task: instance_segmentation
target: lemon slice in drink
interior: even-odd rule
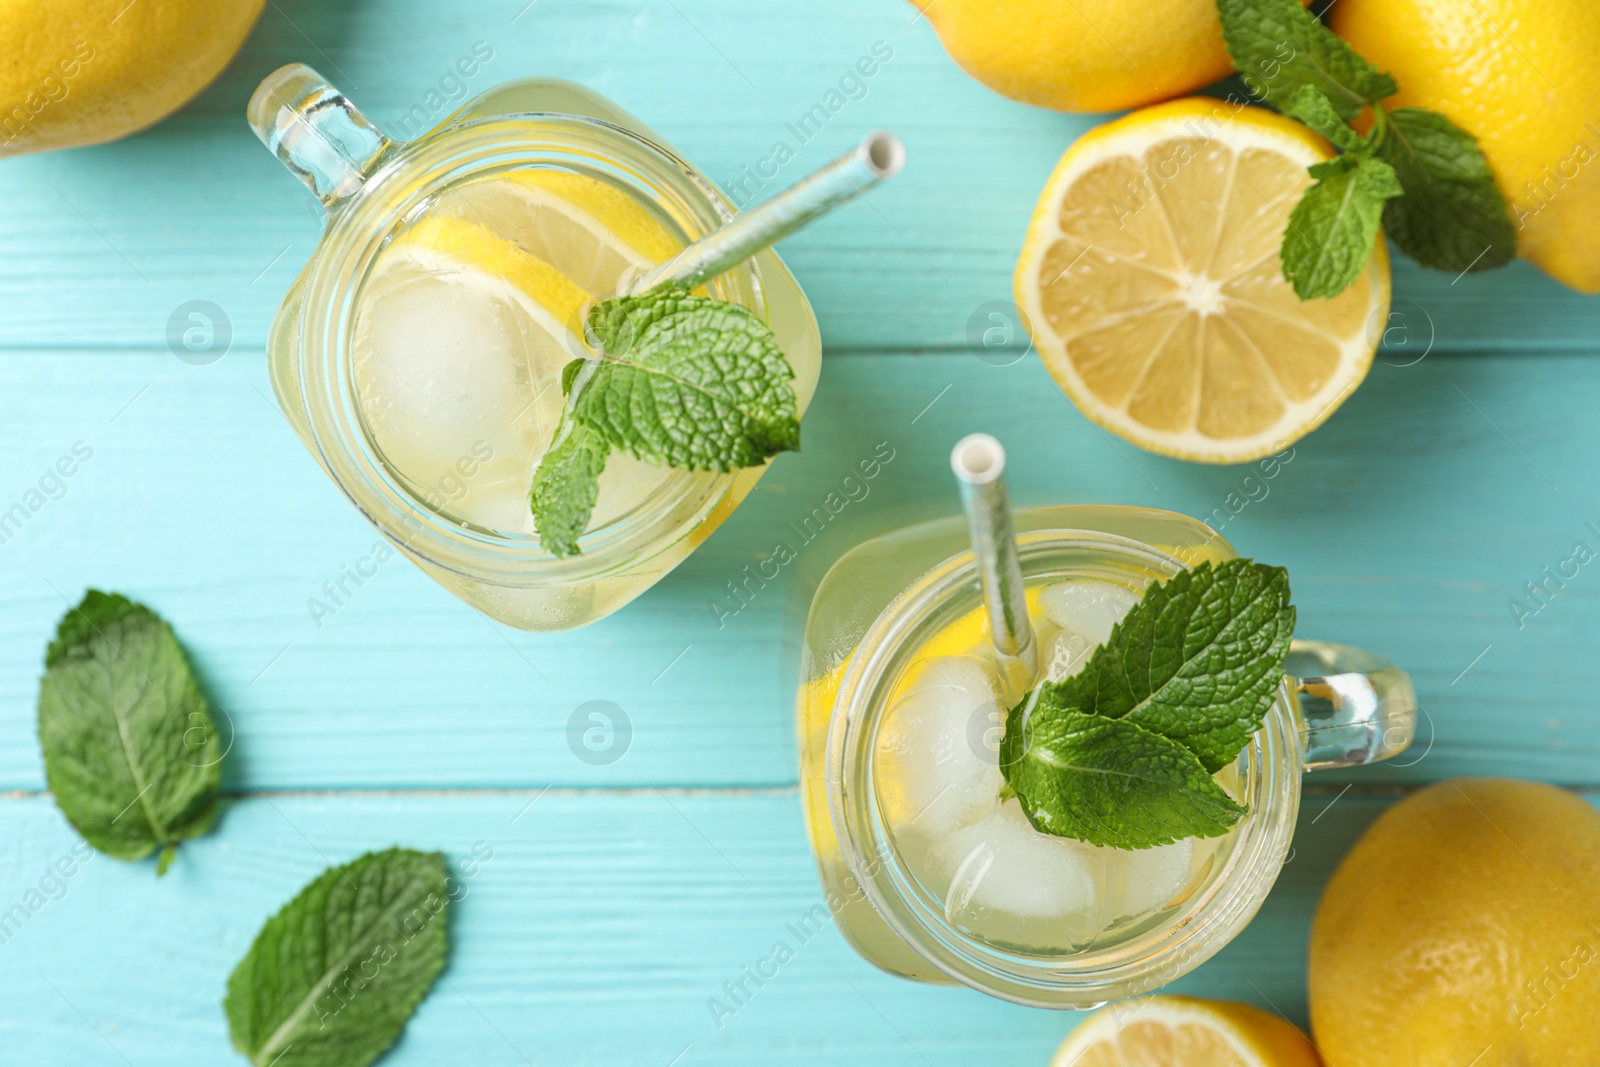
[[[563,366],[586,350],[577,335],[579,313],[591,295],[560,271],[483,226],[450,215],[430,215],[400,233],[379,256],[359,299],[354,340],[355,382],[367,428],[386,460],[425,501],[466,521],[505,531],[532,532],[527,493],[538,456],[549,446],[564,404],[559,382]]]
[[[1085,134],[1063,155],[1038,201],[1015,275],[1016,298],[1042,357],[1055,381],[1089,419],[1147,450],[1194,461],[1235,464],[1278,452],[1320,424],[1366,376],[1389,310],[1389,266],[1381,235],[1362,277],[1337,297],[1302,302],[1283,278],[1278,252],[1292,209],[1311,180],[1306,168],[1333,155],[1329,144],[1299,124],[1262,109],[1197,98],[1147,108]]]
[[[1124,1002],[1099,1010],[1080,1024],[1060,1047],[1051,1062],[1051,1067],[1322,1067],[1313,1044],[1290,1023],[1245,1004],[1175,996],[1156,996]]]
[[[579,328],[579,312],[592,298],[591,293],[543,258],[529,253],[483,225],[444,216],[428,216],[406,231],[391,249],[422,260],[433,260],[433,267],[446,272],[465,268],[504,282],[518,301],[551,335],[563,335]]]
[[[505,172],[455,188],[441,205],[450,214],[475,223],[486,224],[525,251],[549,263],[560,265],[576,284],[602,298],[613,293],[621,276],[663,262],[682,249],[683,243],[638,201],[607,181],[572,171],[548,168],[532,168]]]

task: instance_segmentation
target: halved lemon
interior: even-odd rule
[[[488,226],[533,256],[560,266],[576,284],[602,298],[612,294],[620,277],[667,260],[684,245],[635,198],[607,182],[578,172],[549,168],[531,168],[501,173],[457,187],[442,206],[461,219]]]
[[[1150,451],[1201,462],[1240,463],[1280,451],[1321,423],[1365,377],[1389,312],[1389,265],[1381,234],[1363,276],[1337,297],[1302,302],[1283,278],[1278,252],[1292,209],[1311,180],[1306,167],[1333,156],[1330,145],[1302,125],[1262,109],[1196,97],[1144,109],[1085,134],[1062,156],[1035,209],[1015,275],[1016,297],[1041,356],[1059,386],[1089,419]]]
[[[1282,1019],[1245,1004],[1175,996],[1155,996],[1113,1004],[1092,1014],[1070,1034],[1051,1060],[1051,1067],[1322,1067],[1315,1047],[1295,1026]]]

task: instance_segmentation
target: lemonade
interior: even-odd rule
[[[967,522],[960,516],[904,528],[859,544],[830,567],[812,599],[804,629],[797,707],[801,797],[828,910],[845,938],[865,959],[892,973],[926,981],[955,982],[1025,1005],[1077,1009],[1154,991],[1209,959],[1251,921],[1289,853],[1304,771],[1374,762],[1404,751],[1414,735],[1417,706],[1409,676],[1387,660],[1348,646],[1294,641],[1286,665],[1259,676],[1272,684],[1270,704],[1242,748],[1228,748],[1185,789],[1198,796],[1201,782],[1243,812],[1232,823],[1143,836],[1149,848],[1104,847],[1034,829],[1013,791],[1038,778],[1019,769],[1049,765],[1071,775],[1120,774],[1133,791],[1140,769],[1093,762],[1092,753],[1051,763],[1071,750],[1046,737],[1038,749],[1016,751],[1006,715],[1026,693],[1034,701],[1022,737],[1044,716],[1051,682],[1076,675],[1098,662],[1097,684],[1107,683],[1099,649],[1130,646],[1129,632],[1108,643],[1114,627],[1137,603],[1148,621],[1152,586],[1174,587],[1180,577],[1255,568],[1207,525],[1175,513],[1130,507],[1068,506],[1017,510],[1013,525],[1017,567],[1040,676],[1021,682],[997,651]],[[1152,811],[1131,797],[1104,808],[1091,791],[1073,794],[1061,816],[1101,838],[1113,825],[1139,825]],[[1002,738],[1011,763],[1000,766]]]
[[[355,314],[356,387],[372,438],[388,462],[421,498],[462,522],[513,535],[536,535],[528,498],[534,470],[553,440],[565,399],[559,383],[564,366],[585,353],[580,316],[592,301],[613,294],[624,279],[668,258],[684,244],[640,204],[598,177],[561,169],[514,170],[466,182],[442,192],[380,252]],[[671,469],[646,464],[623,452],[607,462],[592,523],[598,527],[635,509],[674,475]]]
[[[973,607],[920,643],[886,693],[870,752],[874,798],[894,860],[951,928],[985,945],[1049,959],[1106,949],[1149,929],[1221,871],[1239,830],[1218,838],[1186,840],[1133,852],[1040,833],[1029,824],[999,768],[999,745],[1008,709],[983,607]],[[867,902],[855,875],[843,861],[829,808],[827,763],[830,731],[847,658],[800,691],[803,787],[812,842],[845,933],[869,959],[901,974],[940,981],[941,973],[913,954]],[[1136,582],[1076,577],[1029,586],[1027,599],[1045,676],[1054,681],[1076,673],[1139,597]],[[1194,545],[1190,531],[1179,528],[1192,559],[1225,555],[1225,546]],[[1243,796],[1239,767],[1229,766],[1216,778],[1235,799]]]
[[[951,572],[948,597],[928,588],[935,577],[955,566],[967,537],[962,522],[952,519],[903,530],[859,546],[835,565],[819,587],[807,620],[803,684],[798,697],[802,790],[813,849],[841,931],[865,957],[887,970],[925,980],[948,981],[951,975],[920,952],[870,898],[868,885],[888,870],[904,885],[913,911],[978,952],[1022,953],[1047,965],[1095,955],[1146,932],[1216,878],[1238,832],[1207,841],[1186,841],[1139,852],[1097,847],[1035,831],[1006,789],[997,756],[1008,707],[977,588]],[[1074,507],[1023,510],[1015,518],[1027,574],[1027,601],[1042,671],[1053,679],[1075,673],[1150,582],[1166,577],[1179,565],[1232,558],[1232,549],[1204,525],[1171,513],[1122,508]],[[854,804],[871,810],[871,841],[841,841],[841,825],[852,821]],[[1162,548],[1126,563],[1106,553],[1135,540]],[[1243,796],[1244,784],[1232,767],[1217,777],[1233,796]]]
[[[766,469],[746,464],[732,471],[664,469],[612,450],[577,551],[557,554],[543,544],[533,519],[529,490],[565,406],[560,371],[577,358],[596,358],[581,326],[586,308],[613,296],[627,281],[730,223],[735,213],[713,184],[627,112],[582,86],[556,79],[527,78],[491,88],[415,140],[396,144],[314,70],[294,63],[268,76],[251,99],[248,117],[260,140],[326,207],[327,232],[274,318],[266,352],[277,405],[315,459],[368,520],[441,585],[484,614],[518,628],[551,631],[586,625],[623,606],[670,572],[732,513]],[[708,280],[696,293],[743,308],[767,327],[791,372],[796,417],[803,413],[816,387],[821,355],[816,319],[792,275],[769,247]]]
[[[944,916],[955,928],[995,946],[1042,954],[1074,954],[1134,933],[1187,895],[1217,869],[1233,838],[1187,839],[1141,851],[1101,847],[1035,830],[1007,788],[998,763],[1008,705],[980,610],[974,612],[937,634],[893,692],[876,740],[876,787],[890,833],[912,876],[943,905]],[[1139,597],[1128,587],[1095,580],[1067,580],[1035,588],[1030,613],[1046,678],[1053,681],[1075,674]],[[1217,777],[1238,798],[1238,774],[1231,766]]]

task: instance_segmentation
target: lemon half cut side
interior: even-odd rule
[[[1053,1057],[1050,1067],[1321,1067],[1321,1061],[1312,1043],[1291,1023],[1243,1003],[1163,995],[1125,1001],[1102,1009],[1089,1016],[1067,1038]]]
[[[1278,452],[1323,422],[1366,376],[1386,322],[1389,304],[1389,263],[1381,235],[1363,275],[1336,298],[1301,301],[1284,278],[1278,253],[1292,209],[1311,180],[1307,167],[1333,156],[1331,146],[1303,126],[1263,109],[1197,97],[1148,108],[1091,131],[1071,146],[1059,161],[1036,206],[1015,276],[1016,298],[1042,359],[1057,384],[1090,420],[1149,451],[1200,462],[1240,463]]]

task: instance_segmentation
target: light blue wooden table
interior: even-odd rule
[[[880,975],[825,929],[720,1028],[706,1004],[820,898],[799,815],[791,708],[797,632],[812,587],[831,561],[866,534],[954,508],[944,456],[959,434],[986,429],[1004,436],[1022,503],[1125,502],[1209,515],[1239,489],[1243,470],[1191,466],[1146,455],[1093,429],[1051,385],[1034,356],[1003,367],[974,357],[965,337],[973,310],[1005,295],[1032,201],[1059,152],[1095,120],[1034,110],[996,97],[958,72],[909,5],[892,0],[753,5],[739,0],[272,1],[247,48],[215,87],[156,129],[112,146],[0,161],[0,511],[79,441],[94,454],[0,551],[0,911],[21,899],[77,840],[44,790],[33,712],[46,633],[88,584],[144,599],[174,623],[237,739],[227,763],[225,812],[214,835],[183,848],[171,873],[95,858],[0,948],[0,1062],[33,1065],[235,1064],[219,1002],[227,975],[265,917],[326,865],[387,844],[492,853],[453,915],[451,965],[386,1064],[1044,1064],[1075,1018]],[[306,603],[375,537],[310,460],[270,403],[261,350],[267,322],[320,232],[310,199],[254,140],[242,119],[251,88],[281,62],[308,60],[382,123],[397,124],[478,41],[494,51],[469,90],[532,72],[573,78],[611,96],[725,182],[789,139],[796,177],[876,126],[900,132],[911,152],[904,176],[782,247],[820,317],[828,355],[803,454],[783,456],[740,512],[680,569],[618,616],[568,636],[524,635],[491,625],[404,562],[392,562],[319,627]],[[1304,1022],[1306,928],[1331,866],[1394,796],[1440,777],[1497,772],[1599,790],[1600,570],[1589,566],[1520,627],[1507,604],[1582,541],[1599,548],[1599,308],[1524,266],[1454,281],[1397,261],[1392,345],[1365,385],[1223,531],[1244,552],[1290,567],[1304,633],[1370,645],[1412,669],[1428,713],[1419,747],[1399,764],[1311,781],[1292,860],[1252,928],[1177,988],[1252,1001]],[[882,441],[897,457],[849,510],[722,630],[711,607],[725,585]],[[227,357],[203,367],[176,360],[165,339],[173,309],[198,298],[223,307],[234,333]],[[579,761],[567,743],[568,716],[587,700],[614,701],[632,720],[631,747],[606,767]],[[894,55],[810,145],[785,131],[879,41]]]

